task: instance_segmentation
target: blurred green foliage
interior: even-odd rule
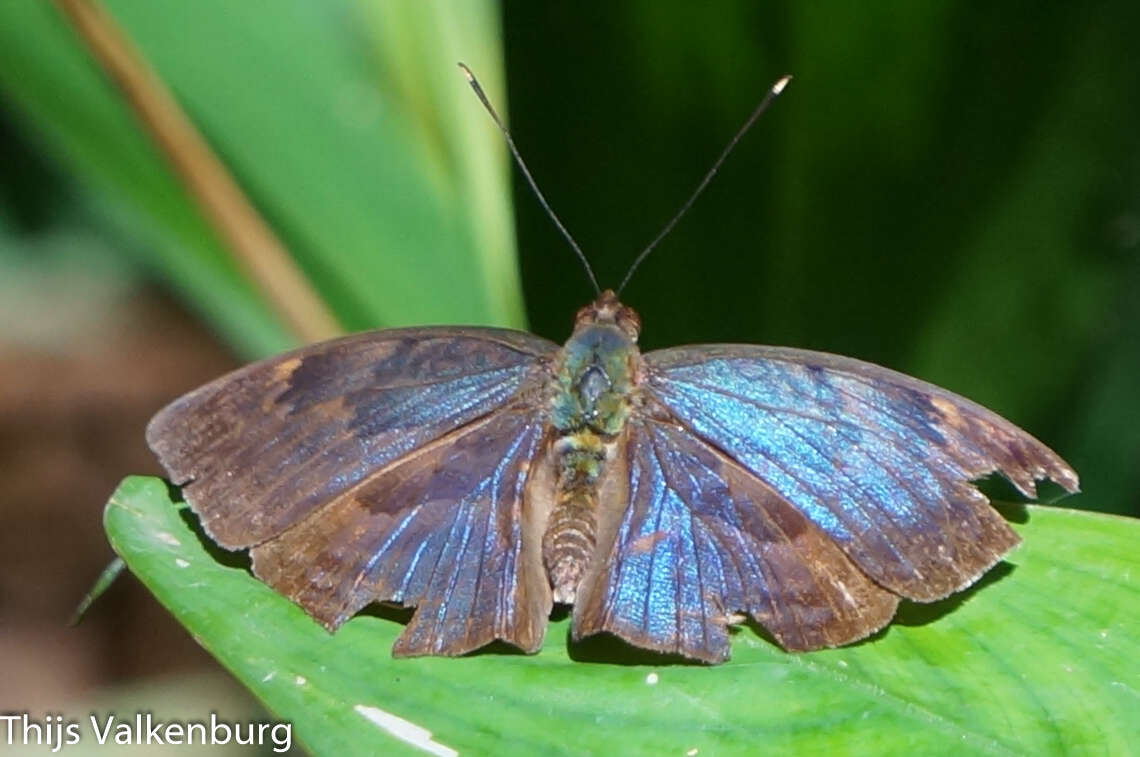
[[[454,61],[463,55],[482,71],[491,92],[502,93],[497,8],[491,2],[399,4],[379,7],[342,1],[325,3],[113,2],[105,5],[146,56],[279,234],[347,329],[444,320],[522,324],[503,144],[491,123],[461,115],[472,99]],[[181,188],[131,114],[51,2],[0,5],[0,79],[7,107],[24,140],[8,150],[42,149],[63,166],[74,201],[96,206],[109,225],[141,240],[137,260],[180,292],[244,354],[258,355],[280,350],[291,341]],[[14,182],[7,191],[18,196],[23,188]]]
[[[788,71],[797,77],[740,147],[701,201],[635,277],[624,298],[642,313],[647,348],[686,342],[731,341],[788,344],[854,355],[920,376],[987,404],[1047,441],[1076,466],[1097,508],[1140,515],[1140,296],[1140,64],[1129,29],[1140,28],[1140,5],[1124,0],[1088,4],[878,3],[872,8],[840,3],[630,3],[606,5],[506,2],[499,22],[494,2],[424,3],[112,2],[108,6],[169,83],[348,329],[432,322],[522,323],[504,146],[453,66],[461,58],[473,66],[503,112],[509,90],[514,135],[551,200],[610,286],[676,208],[772,80]],[[245,355],[266,354],[291,341],[220,245],[49,3],[0,5],[0,84],[3,94],[5,223],[29,239],[60,202],[80,206],[96,228],[183,296]],[[578,265],[521,182],[514,183],[529,322],[536,332],[561,341],[575,309],[592,295]]]

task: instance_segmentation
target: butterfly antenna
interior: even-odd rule
[[[761,101],[743,125],[729,142],[712,166],[683,205],[646,248],[638,256],[628,270],[617,290],[619,295],[631,278],[634,272],[662,240],[669,234],[680,219],[684,216],[711,181],[734,148],[755,122],[765,111],[774,98],[782,92],[792,77],[786,74],[775,82],[769,89]]]
[[[538,186],[516,146],[510,133],[498,115],[472,71],[463,63],[459,61],[458,66],[463,72],[473,90],[504,136],[508,146],[516,162],[538,200],[550,218],[578,256],[584,267],[596,294],[600,294],[601,290],[591,266],[578,244],[553,210]]]

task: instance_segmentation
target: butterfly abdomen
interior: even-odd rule
[[[598,481],[605,467],[611,445],[590,431],[581,431],[561,437],[556,443],[555,450],[558,469],[557,488],[555,503],[543,537],[542,553],[556,602],[573,603],[579,585],[596,545],[598,502]]]

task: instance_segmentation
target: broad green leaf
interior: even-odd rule
[[[747,628],[735,636],[732,661],[717,667],[677,665],[595,645],[591,662],[572,660],[567,649],[568,621],[552,623],[544,649],[537,656],[485,653],[458,659],[392,660],[388,648],[403,626],[378,615],[357,616],[332,636],[230,559],[227,566],[190,526],[195,521],[158,479],[134,477],[125,480],[108,504],[104,521],[112,544],[134,572],[191,633],[279,717],[294,722],[297,737],[317,754],[452,753],[720,755],[729,754],[1114,754],[1134,754],[1140,711],[1140,589],[1137,584],[1140,521],[1060,509],[1029,506],[1027,522],[1016,526],[1026,543],[975,590],[935,605],[904,607],[894,625],[871,641],[846,648],[798,655],[784,653]]]
[[[488,0],[465,3],[459,9],[438,1],[381,7],[340,0],[325,3],[229,2],[225,0],[138,2],[112,0],[105,5],[166,82],[294,255],[319,292],[348,329],[431,322],[522,324],[504,145],[454,64],[463,57],[484,76],[499,105],[504,108],[496,5]],[[249,354],[279,350],[290,341],[237,265],[229,258],[122,101],[51,3],[4,3],[0,5],[0,90],[43,144],[89,192],[91,200],[136,233],[144,259],[184,291],[188,299]]]

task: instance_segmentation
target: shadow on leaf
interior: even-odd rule
[[[184,501],[180,489],[171,484],[167,483],[168,489],[171,495],[171,499],[177,503],[179,517],[194,534],[205,550],[214,560],[225,567],[241,569],[252,576],[251,562],[248,550],[229,551],[221,547],[204,531],[199,518]]]
[[[964,590],[939,601],[924,604],[903,600],[891,625],[912,626],[922,626],[936,621],[955,610],[979,591],[1006,578],[1015,572],[1016,567],[1008,562],[1001,562],[995,566],[972,585]]]

